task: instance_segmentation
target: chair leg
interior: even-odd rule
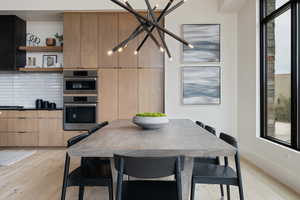
[[[221,197],[224,197],[224,189],[222,184],[220,185]]]
[[[230,197],[230,186],[228,185],[226,186],[227,190],[227,200],[228,200],[232,199]]]
[[[84,186],[79,186],[79,200],[83,200],[84,196]]]
[[[191,200],[194,200],[195,192],[195,184],[193,180],[192,179],[191,188]]]
[[[239,188],[239,192],[240,200],[244,200],[244,196],[242,183],[240,183],[238,187]]]
[[[65,163],[64,173],[63,178],[63,183],[62,187],[61,200],[65,200],[67,187],[68,179],[69,170],[70,162],[70,158],[68,154],[66,154]]]
[[[109,200],[113,200],[113,182],[111,179],[109,186],[108,185],[109,195]]]

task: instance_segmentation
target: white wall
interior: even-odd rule
[[[236,135],[236,81],[237,46],[236,39],[237,35],[236,15],[220,13],[219,10],[218,0],[203,1],[201,0],[191,0],[172,14],[166,17],[165,22],[166,28],[175,33],[181,36],[181,24],[221,24],[221,63],[200,63],[185,65],[181,63],[181,59],[182,45],[177,42],[173,38],[167,37],[167,43],[170,49],[174,61],[169,61],[166,56],[165,89],[165,103],[166,113],[173,118],[188,118],[194,120],[200,120],[215,127],[220,131],[225,131],[233,135]],[[181,66],[221,66],[221,105],[182,105],[181,100],[182,87],[181,82]]]
[[[242,155],[248,159],[269,174],[297,191],[300,191],[300,175],[299,171],[300,157],[300,153],[281,146],[260,138],[259,137],[260,132],[259,99],[259,42],[258,34],[259,29],[258,12],[258,0],[248,0],[246,5],[241,9],[238,15],[238,65],[237,70],[238,84],[238,119],[237,123],[238,127],[238,135],[240,142],[240,147],[242,151]]]

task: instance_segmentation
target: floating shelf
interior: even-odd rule
[[[19,50],[23,51],[32,52],[63,52],[63,47],[59,46],[21,46],[20,45]]]
[[[19,71],[24,72],[63,72],[63,68],[19,68]]]

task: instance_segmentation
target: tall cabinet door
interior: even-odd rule
[[[138,63],[139,67],[163,68],[164,66],[164,55],[165,53],[160,51],[160,47],[159,49],[158,47],[150,37],[148,37],[148,38],[144,44],[139,52],[138,57]],[[158,33],[155,29],[152,33],[159,43],[161,47],[162,45],[162,43]],[[144,39],[146,35],[146,33],[142,33],[139,37],[139,41],[142,42]],[[164,27],[164,20],[163,19],[160,23],[160,26]],[[161,14],[160,13],[156,13],[157,17]],[[162,32],[162,34],[164,38],[164,34]]]
[[[164,105],[163,107],[164,99],[164,70],[162,69],[155,69],[151,68],[153,69],[139,69],[138,73],[139,73],[139,105],[139,112],[163,112],[164,110]]]
[[[119,72],[119,119],[131,119],[138,111],[138,73],[137,69],[120,69]]]
[[[118,14],[116,13],[99,13],[98,16],[98,38],[99,42],[98,49],[98,68],[117,67],[118,65],[118,55],[117,53],[111,54],[113,55],[108,55],[108,51],[112,50],[118,43]]]
[[[98,112],[98,123],[105,121],[112,121],[118,119],[118,70],[116,69],[100,69],[102,70],[98,70],[98,84],[99,92],[98,97],[99,101]]]
[[[81,60],[80,35],[81,31],[80,26],[80,14],[78,13],[65,13],[64,16],[64,64],[64,68],[79,68],[81,65]]]
[[[97,68],[98,66],[98,27],[98,15],[95,13],[84,13],[82,14],[81,15],[81,67],[84,68]]]
[[[138,38],[135,38],[129,42],[127,47],[123,49],[123,51],[118,53],[119,55],[119,67],[137,67],[138,65],[138,55],[134,55],[134,51],[137,49],[138,45]],[[136,29],[138,25],[137,21],[134,16],[128,13],[119,13],[119,43],[123,41],[129,37],[132,32]]]

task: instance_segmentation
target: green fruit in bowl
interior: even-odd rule
[[[146,113],[142,113],[136,114],[136,116],[141,117],[166,117],[167,115],[163,113],[156,113],[144,112]]]

